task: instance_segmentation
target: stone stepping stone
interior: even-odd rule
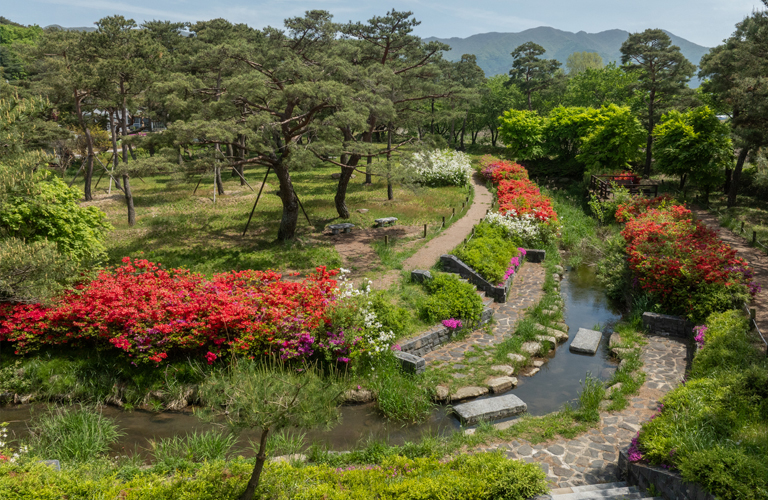
[[[540,342],[549,342],[551,343],[553,348],[557,348],[557,338],[553,336],[536,335],[536,339]]]
[[[441,385],[437,385],[435,391],[435,400],[441,402],[447,400],[450,395],[450,390],[447,386]]]
[[[617,346],[615,345],[620,345],[622,342],[621,336],[617,333],[612,333],[609,339],[609,346],[612,347]]]
[[[511,389],[517,385],[518,379],[514,377],[504,376],[490,379],[487,383],[489,388],[491,392],[497,394],[505,392]]]
[[[623,348],[613,347],[610,351],[611,355],[615,357],[622,358],[622,359],[627,357],[633,353],[635,349],[627,348]]]
[[[376,226],[374,227],[383,227],[385,226],[394,224],[398,219],[399,218],[393,217],[387,217],[383,218],[375,219]]]
[[[569,337],[567,333],[563,331],[552,328],[547,327],[539,324],[535,324],[534,327],[535,331],[541,332],[548,336],[553,337],[557,339],[557,341],[566,341]]]
[[[484,420],[495,420],[518,414],[527,411],[527,405],[514,394],[507,395],[484,399],[454,406],[453,411],[457,414],[463,425],[472,425]]]
[[[571,352],[590,354],[595,354],[599,346],[602,336],[602,332],[581,328],[580,328],[575,337],[571,343],[569,348]]]
[[[540,368],[536,367],[532,367],[534,368],[530,368],[526,373],[522,374],[527,377],[531,377],[538,373],[540,370]]]
[[[514,373],[514,367],[513,367],[509,365],[493,365],[495,366],[491,366],[491,370],[502,373],[505,376],[510,377],[515,374]]]
[[[337,235],[342,231],[345,233],[350,233],[352,229],[355,225],[351,223],[342,223],[338,224],[332,224],[328,226],[331,230],[333,235]]]
[[[557,314],[558,314],[559,311],[555,309],[546,309],[542,310],[542,313],[547,315],[549,316],[553,316]]]
[[[553,328],[556,329],[560,330],[564,332],[568,332],[570,330],[569,329],[568,325],[564,322],[558,322],[553,325]]]
[[[523,356],[519,354],[515,353],[509,353],[507,356],[510,360],[516,363],[520,363],[525,362],[526,358]]]
[[[458,388],[456,393],[451,396],[451,400],[460,400],[478,397],[489,393],[489,389],[485,387],[471,386]]]
[[[530,341],[522,344],[521,351],[525,352],[531,355],[535,355],[541,350],[542,346],[539,342],[534,342]]]
[[[536,360],[532,363],[534,367],[538,368],[542,367],[545,363],[543,360]]]

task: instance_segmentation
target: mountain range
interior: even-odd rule
[[[561,62],[564,69],[568,56],[575,52],[596,52],[602,57],[605,64],[614,61],[619,65],[621,57],[620,48],[630,33],[619,29],[608,30],[597,33],[587,33],[583,31],[576,33],[564,31],[549,27],[537,27],[517,33],[501,33],[495,32],[472,35],[466,38],[441,38],[431,37],[423,40],[444,42],[453,49],[443,54],[446,59],[452,61],[458,61],[463,54],[474,54],[477,58],[477,63],[484,71],[487,77],[507,73],[511,69],[513,60],[510,54],[514,49],[525,42],[532,41],[542,46],[546,51],[544,58],[555,59]],[[702,56],[709,51],[708,47],[701,46],[665,31],[670,37],[673,44],[679,47],[684,56],[694,64],[698,64]]]

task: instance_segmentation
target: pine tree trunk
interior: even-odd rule
[[[281,163],[273,167],[278,178],[280,187],[279,195],[282,201],[283,207],[282,217],[277,239],[280,241],[287,241],[293,239],[296,231],[299,212],[299,207],[298,202],[289,172]]]
[[[109,114],[110,120],[110,127],[112,147],[113,153],[112,172],[112,177],[110,177],[110,185],[109,192],[111,193],[112,178],[115,172],[119,167],[119,158],[116,137],[116,126],[114,120],[114,112],[110,110]],[[118,189],[122,189],[119,182],[117,178],[114,178],[115,184]]]
[[[466,125],[467,118],[465,113],[465,115],[463,121],[461,130],[460,135],[460,150],[463,151],[465,150],[464,140]]]
[[[387,160],[389,166],[391,159],[392,137],[392,125],[391,121],[388,125],[387,146]],[[393,188],[390,177],[388,174],[387,183],[387,196],[388,200],[393,200]]]
[[[225,193],[221,176],[221,167],[217,164],[215,167],[215,181],[217,189],[218,194],[220,195],[224,195]]]
[[[246,489],[239,498],[239,500],[252,500],[258,487],[261,475],[266,458],[266,445],[269,428],[262,430],[259,447],[253,471],[248,483]]]
[[[731,183],[732,172],[732,168],[726,166],[725,171],[725,178],[724,193],[722,194],[729,194]]]
[[[334,201],[337,212],[340,218],[345,219],[349,219],[350,214],[345,202],[347,187],[353,171],[351,168],[342,168]]]
[[[123,181],[128,213],[128,220],[129,226],[134,226],[136,219],[133,199],[129,181],[129,177],[127,174],[123,174]]]
[[[728,208],[735,206],[742,170],[749,151],[749,147],[743,147],[739,154],[735,168],[732,174],[732,178],[730,188],[728,195],[727,204]]]
[[[680,181],[679,190],[682,191],[683,191],[687,179],[687,175],[685,174],[681,174]]]
[[[644,168],[644,176],[646,179],[650,178],[651,173],[652,151],[653,139],[652,135],[654,128],[654,108],[655,90],[652,90],[649,98],[648,113],[648,118],[649,122],[646,149],[646,156]]]
[[[93,143],[93,139],[89,128],[85,122],[82,111],[82,100],[75,89],[74,92],[76,111],[80,124],[84,131],[86,137],[87,153],[87,162],[84,175],[84,197],[85,201],[92,201],[93,197],[92,196],[91,186],[93,174],[93,160],[94,156]]]

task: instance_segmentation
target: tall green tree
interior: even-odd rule
[[[660,29],[648,29],[643,32],[630,34],[620,49],[625,71],[637,74],[637,83],[633,86],[644,106],[643,120],[647,133],[644,175],[649,176],[651,171],[653,136],[653,131],[658,118],[670,104],[673,99],[687,89],[687,83],[694,72],[695,68],[681,53],[679,47],[672,45],[669,36]]]
[[[729,207],[736,204],[742,170],[750,151],[755,151],[759,148],[768,145],[768,66],[768,11],[762,10],[753,13],[736,26],[736,30],[724,43],[712,49],[702,58],[699,76],[706,79],[701,86],[707,91],[717,97],[720,103],[730,108],[731,119],[730,123],[733,133],[734,142],[738,152],[736,164],[732,174],[726,169],[727,203]],[[764,5],[768,6],[768,1],[763,0]]]
[[[603,61],[601,56],[595,52],[574,52],[568,56],[566,63],[569,75],[573,76],[581,73],[589,69],[596,70],[603,68]]]
[[[604,67],[597,69],[588,68],[574,75],[569,75],[564,99],[567,106],[589,107],[598,108],[605,105],[614,104],[621,106],[628,105],[633,94],[632,88],[638,83],[636,73],[626,72],[612,62]]]
[[[544,138],[544,120],[534,111],[510,109],[504,112],[502,116],[499,131],[500,138],[511,152],[511,155],[520,160],[527,160],[541,157],[544,152],[543,146]]]
[[[686,181],[689,177],[702,189],[707,197],[712,189],[721,182],[722,174],[725,166],[733,163],[733,151],[729,127],[720,121],[710,108],[703,106],[684,113],[673,110],[663,116],[654,133],[656,144],[656,164],[659,171],[667,174],[680,176],[680,190],[684,189]]]
[[[515,49],[511,54],[514,60],[512,68],[509,72],[510,82],[518,86],[527,98],[528,111],[532,111],[532,94],[546,88],[552,83],[556,73],[561,64],[553,59],[543,59],[539,57],[545,53],[545,48],[533,42],[526,42]]]

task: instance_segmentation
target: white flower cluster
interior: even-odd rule
[[[366,279],[359,288],[355,288],[353,284],[347,277],[351,270],[340,268],[339,278],[337,280],[337,296],[341,299],[354,299],[359,297],[360,302],[367,302],[367,307],[362,307],[358,310],[362,316],[363,322],[363,339],[366,346],[368,355],[374,357],[389,350],[395,338],[395,334],[391,330],[387,332],[383,330],[383,325],[379,322],[371,301],[367,300],[371,290],[372,281]]]
[[[445,149],[428,152],[415,153],[410,161],[410,165],[415,171],[419,181],[425,184],[434,186],[451,185],[461,186],[467,184],[472,173],[470,156],[462,152]]]
[[[3,451],[8,452],[12,450],[6,448],[7,444],[8,431],[7,428],[7,423],[0,423],[0,456],[4,456]],[[9,457],[6,458],[12,463],[19,459],[21,455],[29,453],[29,447],[23,444],[20,448]]]
[[[499,213],[493,212],[486,215],[485,219],[489,224],[500,226],[506,229],[512,237],[519,236],[526,242],[532,241],[540,239],[541,233],[540,228],[540,224],[533,214],[525,214],[521,216],[517,215],[514,210],[510,210],[506,216]]]

